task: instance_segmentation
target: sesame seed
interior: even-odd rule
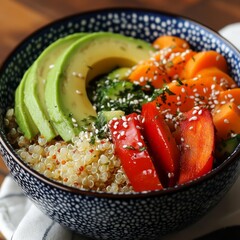
[[[181,88],[181,92],[184,93],[186,92],[186,89],[185,88]]]
[[[195,111],[194,109],[192,113],[194,116],[197,112],[196,108]]]
[[[201,115],[202,113],[202,109],[201,109],[198,111],[198,115]]]
[[[76,92],[78,95],[82,95],[82,92],[80,90],[76,90]]]
[[[223,122],[227,124],[229,124],[229,120],[228,119],[224,119],[224,121]]]
[[[50,64],[52,65],[49,65],[49,69],[50,69],[54,68],[54,64]]]
[[[197,116],[192,116],[194,117],[189,118],[189,122],[192,121],[193,121],[197,120]]]
[[[212,90],[214,90],[216,86],[215,84],[212,84],[211,87]]]
[[[193,126],[191,126],[190,125],[189,130],[193,130]]]

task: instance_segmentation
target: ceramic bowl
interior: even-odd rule
[[[196,51],[213,49],[221,53],[227,59],[230,75],[240,83],[240,53],[228,42],[215,32],[200,24],[183,17],[149,10],[123,9],[109,9],[84,13],[68,17],[52,23],[35,32],[20,44],[11,54],[3,64],[0,71],[0,152],[15,181],[20,185],[23,191],[36,206],[52,219],[66,227],[83,235],[99,239],[159,239],[164,235],[181,229],[197,221],[220,201],[236,180],[239,174],[239,146],[229,158],[211,172],[206,175],[187,184],[165,190],[147,193],[120,195],[83,191],[67,187],[48,179],[31,169],[19,158],[7,139],[5,134],[3,120],[7,109],[13,106],[14,92],[26,70],[43,50],[51,43],[59,38],[75,32],[85,32],[108,31],[115,32],[143,39],[150,42],[160,35],[167,34],[179,36],[187,40]]]

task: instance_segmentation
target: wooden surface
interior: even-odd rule
[[[0,0],[0,65],[15,46],[30,34],[37,29],[52,21],[71,14],[85,11],[110,7],[137,7],[168,11],[168,12],[180,14],[198,21],[216,30],[220,29],[226,25],[235,22],[240,22],[240,0],[67,0],[18,0]],[[0,185],[7,171],[0,157]]]

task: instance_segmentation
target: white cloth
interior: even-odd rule
[[[87,239],[74,233],[64,228],[50,219],[42,213],[25,197],[17,184],[9,176],[5,178],[0,190],[0,230],[7,240],[53,240],[85,240]],[[190,240],[220,228],[229,226],[240,225],[240,177],[230,191],[217,206],[197,223],[175,234],[165,237],[164,240]],[[234,44],[240,49],[240,23],[239,23],[224,27],[220,32],[223,36]]]
[[[0,231],[3,233],[7,240],[57,240],[87,240],[87,238],[75,234],[56,223],[47,217],[30,202],[23,194],[19,186],[14,182],[9,175],[4,181],[0,193]],[[170,235],[164,238],[164,240],[191,240],[194,238],[201,236],[210,232],[224,227],[231,226],[240,225],[240,177],[232,188],[219,204],[198,222],[195,224],[175,234]]]

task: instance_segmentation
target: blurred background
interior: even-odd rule
[[[23,39],[35,30],[44,25],[52,21],[74,13],[82,12],[96,9],[114,7],[136,7],[167,11],[173,13],[180,14],[198,21],[216,30],[218,30],[224,26],[231,23],[240,21],[240,0],[67,0],[33,0],[0,0],[0,64],[1,64],[10,51]]]
[[[119,7],[132,7],[145,8],[169,12],[185,16],[204,24],[216,31],[231,23],[240,22],[240,0],[67,0],[0,0],[0,66],[7,56],[19,43],[35,30],[53,21],[71,14],[80,13],[86,11],[104,8]],[[7,172],[0,156],[0,186]],[[4,238],[0,235],[0,240]]]

